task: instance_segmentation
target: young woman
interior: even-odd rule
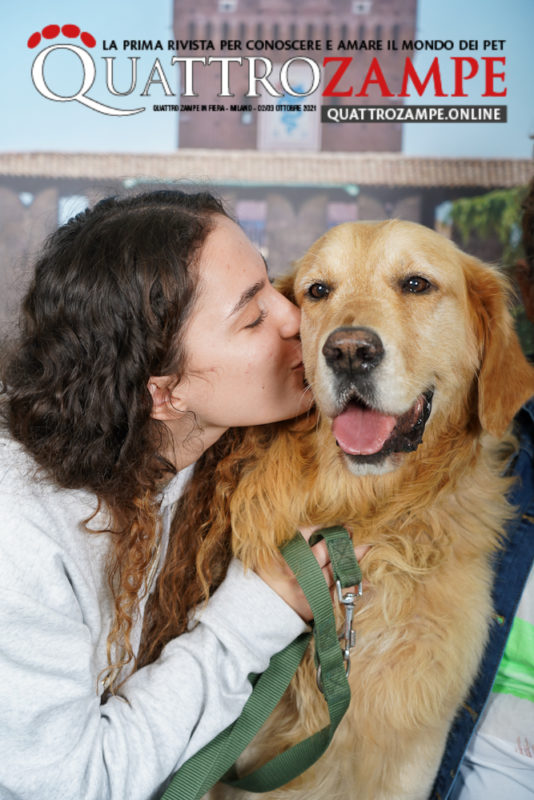
[[[0,738],[0,797],[53,800],[145,800],[159,796],[171,772],[237,717],[249,693],[248,674],[264,671],[271,657],[301,632],[311,613],[291,573],[273,563],[260,576],[245,572],[227,551],[203,555],[203,532],[179,549],[185,597],[166,597],[172,639],[164,646],[150,641],[150,624],[146,624],[143,667],[138,657],[145,608],[165,559],[169,535],[179,531],[180,513],[196,514],[194,507],[173,513],[193,463],[217,443],[229,427],[271,422],[305,413],[312,401],[304,386],[298,330],[299,311],[271,287],[262,258],[215,198],[205,193],[158,192],[125,199],[107,199],[68,222],[47,240],[23,306],[22,333],[3,373],[5,429],[0,440]],[[329,576],[326,551],[316,546],[314,553]],[[200,603],[218,585],[207,604]],[[193,617],[186,613],[200,602]]]

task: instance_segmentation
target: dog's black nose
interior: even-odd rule
[[[384,356],[384,348],[380,338],[375,332],[368,328],[342,327],[332,332],[328,337],[323,347],[322,351],[328,365],[335,372],[350,374],[364,374],[377,367]]]

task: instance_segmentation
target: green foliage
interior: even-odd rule
[[[513,268],[518,259],[524,258],[524,252],[521,240],[521,223],[522,211],[521,206],[529,187],[518,187],[510,189],[496,190],[477,197],[458,199],[452,203],[448,221],[453,223],[461,237],[463,246],[467,245],[470,237],[474,236],[480,239],[495,235],[502,246],[500,261],[513,277]],[[519,302],[512,310],[514,316],[516,329],[525,353],[534,353],[534,327],[526,315],[523,305]]]
[[[517,187],[510,189],[495,190],[480,196],[455,200],[452,204],[450,215],[450,219],[460,233],[464,246],[472,235],[482,238],[486,237],[492,233],[496,234],[503,248],[502,253],[503,264],[510,265],[522,256],[520,219],[521,221],[521,204],[526,194],[527,187]]]

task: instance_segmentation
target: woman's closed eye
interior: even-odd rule
[[[246,329],[254,328],[260,325],[265,319],[267,315],[267,311],[263,310],[261,310],[257,318],[251,323],[245,326],[245,330]]]

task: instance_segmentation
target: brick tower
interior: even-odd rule
[[[324,57],[352,56],[350,83],[360,86],[373,57],[377,57],[386,80],[393,92],[399,91],[403,62],[408,53],[386,49],[386,41],[398,42],[415,38],[417,0],[174,0],[174,33],[176,40],[203,39],[212,41],[216,50],[197,52],[179,52],[181,56],[249,57],[262,56],[271,59],[275,67],[290,58],[306,56],[322,64]],[[295,125],[295,115],[256,110],[258,104],[273,103],[271,96],[254,99],[245,97],[248,87],[248,70],[244,65],[230,64],[231,89],[235,96],[224,100],[244,110],[208,113],[196,110],[180,112],[179,147],[214,147],[228,149],[288,149],[338,151],[399,151],[401,147],[401,123],[320,124],[320,102],[331,104],[372,104],[400,102],[395,98],[380,99],[376,93],[368,98],[340,97],[325,99],[320,97],[325,82],[313,98],[305,98],[302,102],[315,103],[318,111],[301,115],[301,139],[284,138],[284,122],[289,133]],[[218,103],[220,75],[218,67],[202,68],[199,64],[195,70],[195,89],[203,103]],[[246,47],[246,43],[265,40],[282,41],[289,40],[322,41],[322,50],[264,50]],[[383,50],[361,49],[337,50],[340,42],[383,41]],[[221,49],[221,40],[234,40],[243,43],[240,51]],[[339,62],[325,65],[324,78],[328,82]],[[332,40],[333,49],[327,52],[324,45],[327,40]],[[284,102],[301,102],[286,96]],[[187,102],[194,103],[198,99],[190,98]],[[252,111],[242,108],[251,105]]]

